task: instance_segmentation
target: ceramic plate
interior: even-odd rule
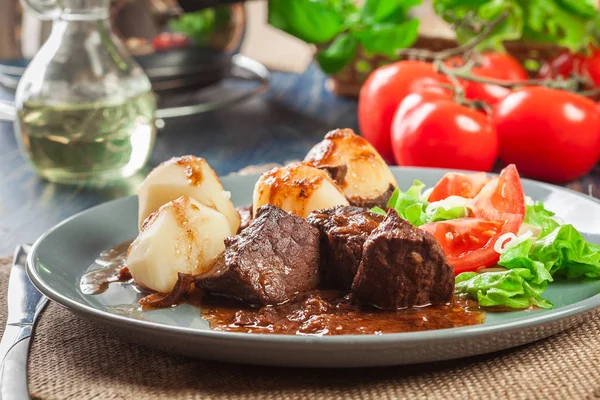
[[[211,331],[207,322],[200,317],[199,309],[186,303],[174,308],[141,312],[135,306],[140,295],[128,286],[113,283],[108,291],[100,295],[84,295],[79,288],[80,279],[101,251],[135,237],[137,233],[137,198],[131,197],[106,203],[78,214],[51,229],[36,242],[29,257],[28,272],[34,284],[50,299],[118,334],[122,335],[137,343],[184,355],[216,360],[267,365],[325,367],[353,367],[406,364],[458,358],[506,349],[548,337],[584,321],[586,314],[600,305],[600,281],[552,282],[544,294],[556,307],[551,310],[519,311],[487,314],[485,323],[481,325],[432,331],[361,336],[357,335],[322,337],[250,334]],[[560,217],[572,224],[592,242],[600,245],[600,201],[563,188],[523,179],[524,192],[535,200],[540,200]],[[222,179],[223,185],[232,192],[232,200],[237,206],[250,204],[254,185],[258,177],[233,175]],[[394,173],[401,188],[408,187],[415,178],[431,187],[447,171],[435,169],[393,168]]]

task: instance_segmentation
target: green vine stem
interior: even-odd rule
[[[473,50],[480,43],[493,32],[495,28],[507,18],[507,13],[503,14],[495,20],[484,26],[479,34],[463,44],[453,48],[444,50],[437,52],[424,49],[419,49],[409,48],[400,50],[395,54],[399,57],[404,57],[434,60],[444,60],[456,56],[462,56],[466,53]]]
[[[600,87],[582,91],[580,87],[594,87],[594,83],[588,74],[574,74],[568,79],[560,77],[552,79],[532,79],[521,81],[508,81],[476,76],[471,73],[471,68],[477,65],[475,47],[484,40],[508,17],[505,12],[495,20],[487,24],[480,25],[480,33],[465,43],[453,48],[436,52],[431,50],[410,48],[399,50],[396,56],[403,58],[427,60],[432,62],[436,71],[448,77],[453,87],[456,102],[463,104],[473,103],[466,100],[464,96],[464,90],[459,80],[465,80],[485,84],[490,84],[512,89],[528,86],[540,86],[572,92],[585,97],[595,97],[600,96]],[[451,66],[446,61],[457,55],[467,62],[460,66]],[[467,21],[471,27],[478,26],[472,21]],[[457,20],[455,24],[466,22]],[[480,109],[482,104],[477,104]],[[488,109],[490,107],[482,107]]]

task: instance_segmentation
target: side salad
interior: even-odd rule
[[[548,286],[557,277],[568,279],[600,278],[600,246],[590,243],[571,225],[558,218],[540,202],[535,202],[524,194],[518,171],[514,165],[509,165],[494,179],[483,173],[466,174],[448,173],[432,188],[425,190],[425,185],[417,180],[406,192],[396,189],[387,205],[408,221],[433,235],[440,244],[456,274],[455,293],[476,299],[481,306],[502,306],[519,309],[535,306],[542,308],[553,308],[552,303],[541,296]],[[370,211],[386,214],[383,209],[374,208]]]

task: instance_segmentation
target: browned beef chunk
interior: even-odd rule
[[[253,304],[277,304],[292,300],[300,293],[315,289],[318,283],[319,253],[319,232],[302,218],[288,213],[274,206],[267,205],[260,208],[255,219],[240,234],[226,239],[226,249],[215,263],[212,271],[196,280],[196,286],[210,292],[232,296]]]
[[[364,242],[374,229],[384,220],[384,216],[370,212],[362,208],[350,206],[337,206],[312,212],[307,218],[308,222],[319,229],[321,233],[321,276],[324,285],[343,290],[348,290],[352,284],[362,257],[362,250]]]
[[[393,210],[389,210],[386,219],[371,234],[364,244],[362,260],[351,288],[354,297],[359,301],[371,304],[382,309],[396,309],[422,305],[446,303],[452,299],[454,288],[454,271],[448,263],[442,249],[433,236],[413,226],[402,218]]]
[[[242,207],[237,207],[236,210],[237,211],[239,216],[240,216],[240,225],[237,233],[239,233],[244,229],[249,226],[249,225],[252,220],[252,205],[248,206]]]

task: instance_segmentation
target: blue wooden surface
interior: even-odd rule
[[[321,139],[328,130],[340,127],[357,128],[356,101],[337,97],[324,90],[324,75],[313,65],[303,74],[273,73],[271,86],[265,94],[230,108],[192,117],[170,120],[160,132],[151,158],[150,167],[174,156],[192,154],[205,157],[218,174],[223,175],[236,171],[246,166],[270,162],[282,163],[292,159],[301,159],[312,145]],[[144,174],[139,175],[119,184],[93,189],[64,186],[48,183],[38,178],[21,157],[19,153],[11,124],[0,122],[0,256],[11,254],[16,244],[23,242],[32,242],[47,229],[64,219],[87,208],[112,199],[133,194]],[[0,98],[10,98],[9,94],[0,92]]]

